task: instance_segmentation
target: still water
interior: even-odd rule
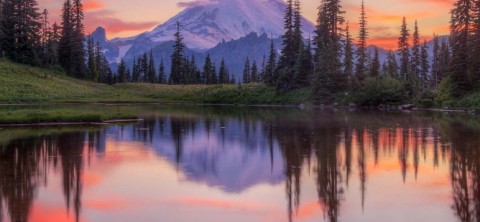
[[[0,129],[0,222],[62,222],[73,221],[90,222],[119,221],[154,222],[158,221],[171,222],[195,221],[216,222],[349,221],[372,222],[451,222],[456,221],[471,222],[480,220],[480,121],[478,117],[466,114],[375,112],[343,110],[314,110],[219,107],[147,107],[135,107],[145,120],[137,123],[92,126],[25,128]]]

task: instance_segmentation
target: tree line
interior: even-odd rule
[[[262,82],[276,88],[279,93],[295,89],[308,87],[312,90],[313,96],[318,102],[332,102],[345,95],[351,95],[366,92],[365,88],[374,85],[396,88],[401,97],[414,98],[442,87],[448,88],[453,96],[459,97],[475,90],[480,83],[480,0],[457,0],[451,12],[450,38],[441,38],[435,35],[433,42],[433,55],[429,55],[429,49],[425,40],[421,41],[418,23],[414,22],[413,33],[409,30],[406,18],[402,20],[397,51],[388,50],[385,61],[380,61],[378,48],[373,47],[373,52],[367,47],[368,39],[368,19],[363,0],[361,5],[358,40],[353,38],[349,29],[349,23],[345,21],[340,0],[321,0],[317,17],[317,24],[313,38],[304,39],[301,24],[301,4],[299,0],[288,0],[284,18],[284,30],[281,53],[277,53],[272,40],[270,51],[259,66],[256,61],[245,58],[243,74],[237,81],[222,59],[219,66],[207,55],[202,69],[197,68],[195,56],[187,57],[181,33],[182,25],[178,22],[175,34],[170,73],[166,71],[164,61],[154,61],[152,51],[135,58],[130,68],[122,58],[117,72],[113,73],[100,45],[91,39],[85,39],[83,22],[84,18],[82,0],[65,0],[62,12],[62,23],[50,25],[48,19],[48,11],[39,12],[37,0],[0,0],[0,54],[15,62],[48,67],[62,67],[69,75],[78,78],[107,83],[143,82],[177,84],[220,84]]]
[[[368,24],[364,1],[362,1],[359,22],[358,40],[356,42],[351,34],[348,22],[345,21],[340,0],[322,0],[319,8],[314,39],[305,39],[301,30],[301,5],[299,0],[288,0],[284,20],[284,30],[282,49],[278,59],[272,41],[272,46],[267,60],[262,61],[262,70],[258,78],[249,68],[250,60],[246,59],[243,79],[244,83],[260,81],[275,87],[279,93],[298,88],[311,87],[314,98],[319,102],[333,102],[346,95],[360,95],[374,84],[376,91],[387,91],[391,88],[395,88],[396,92],[388,91],[382,101],[375,102],[397,102],[403,99],[415,99],[438,89],[442,85],[447,88],[452,96],[458,97],[475,90],[480,83],[480,0],[457,0],[451,13],[451,38],[441,37],[434,34],[433,41],[433,54],[429,55],[429,49],[426,40],[421,40],[418,22],[414,22],[413,33],[408,28],[407,20],[404,16],[401,22],[397,51],[388,50],[386,59],[380,62],[379,49],[373,46],[373,50],[368,50]]]
[[[113,83],[114,78],[109,64],[105,58],[101,47],[99,43],[95,43],[90,38],[85,45],[83,4],[81,0],[65,0],[63,5],[60,25],[56,23],[50,24],[47,10],[39,11],[37,0],[0,0],[0,57],[5,57],[14,62],[50,68],[61,67],[69,75],[78,78],[107,83]]]

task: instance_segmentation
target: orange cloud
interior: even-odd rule
[[[127,22],[117,18],[113,12],[108,10],[97,10],[95,11],[87,11],[85,18],[85,24],[87,32],[91,32],[99,26],[101,26],[105,28],[109,34],[113,33],[114,34],[124,32],[141,31],[152,28],[159,23],[155,21],[137,22]]]
[[[95,10],[97,9],[101,9],[105,7],[106,6],[102,3],[95,0],[88,0],[90,1],[86,1],[83,6],[85,11]]]

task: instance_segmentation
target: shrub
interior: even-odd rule
[[[396,105],[400,104],[406,100],[404,84],[398,80],[391,78],[377,78],[369,77],[363,81],[363,85],[358,92],[355,93],[355,104],[362,106],[374,106],[382,104],[389,105]]]

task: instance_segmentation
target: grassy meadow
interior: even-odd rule
[[[56,103],[198,103],[221,104],[240,104],[244,105],[265,104],[291,104],[312,103],[311,97],[308,89],[295,90],[281,95],[277,94],[274,88],[260,84],[236,85],[165,85],[142,83],[117,84],[112,86],[72,78],[65,75],[60,71],[52,69],[45,69],[12,63],[4,60],[0,60],[0,104],[12,104],[33,103],[37,104]]]

